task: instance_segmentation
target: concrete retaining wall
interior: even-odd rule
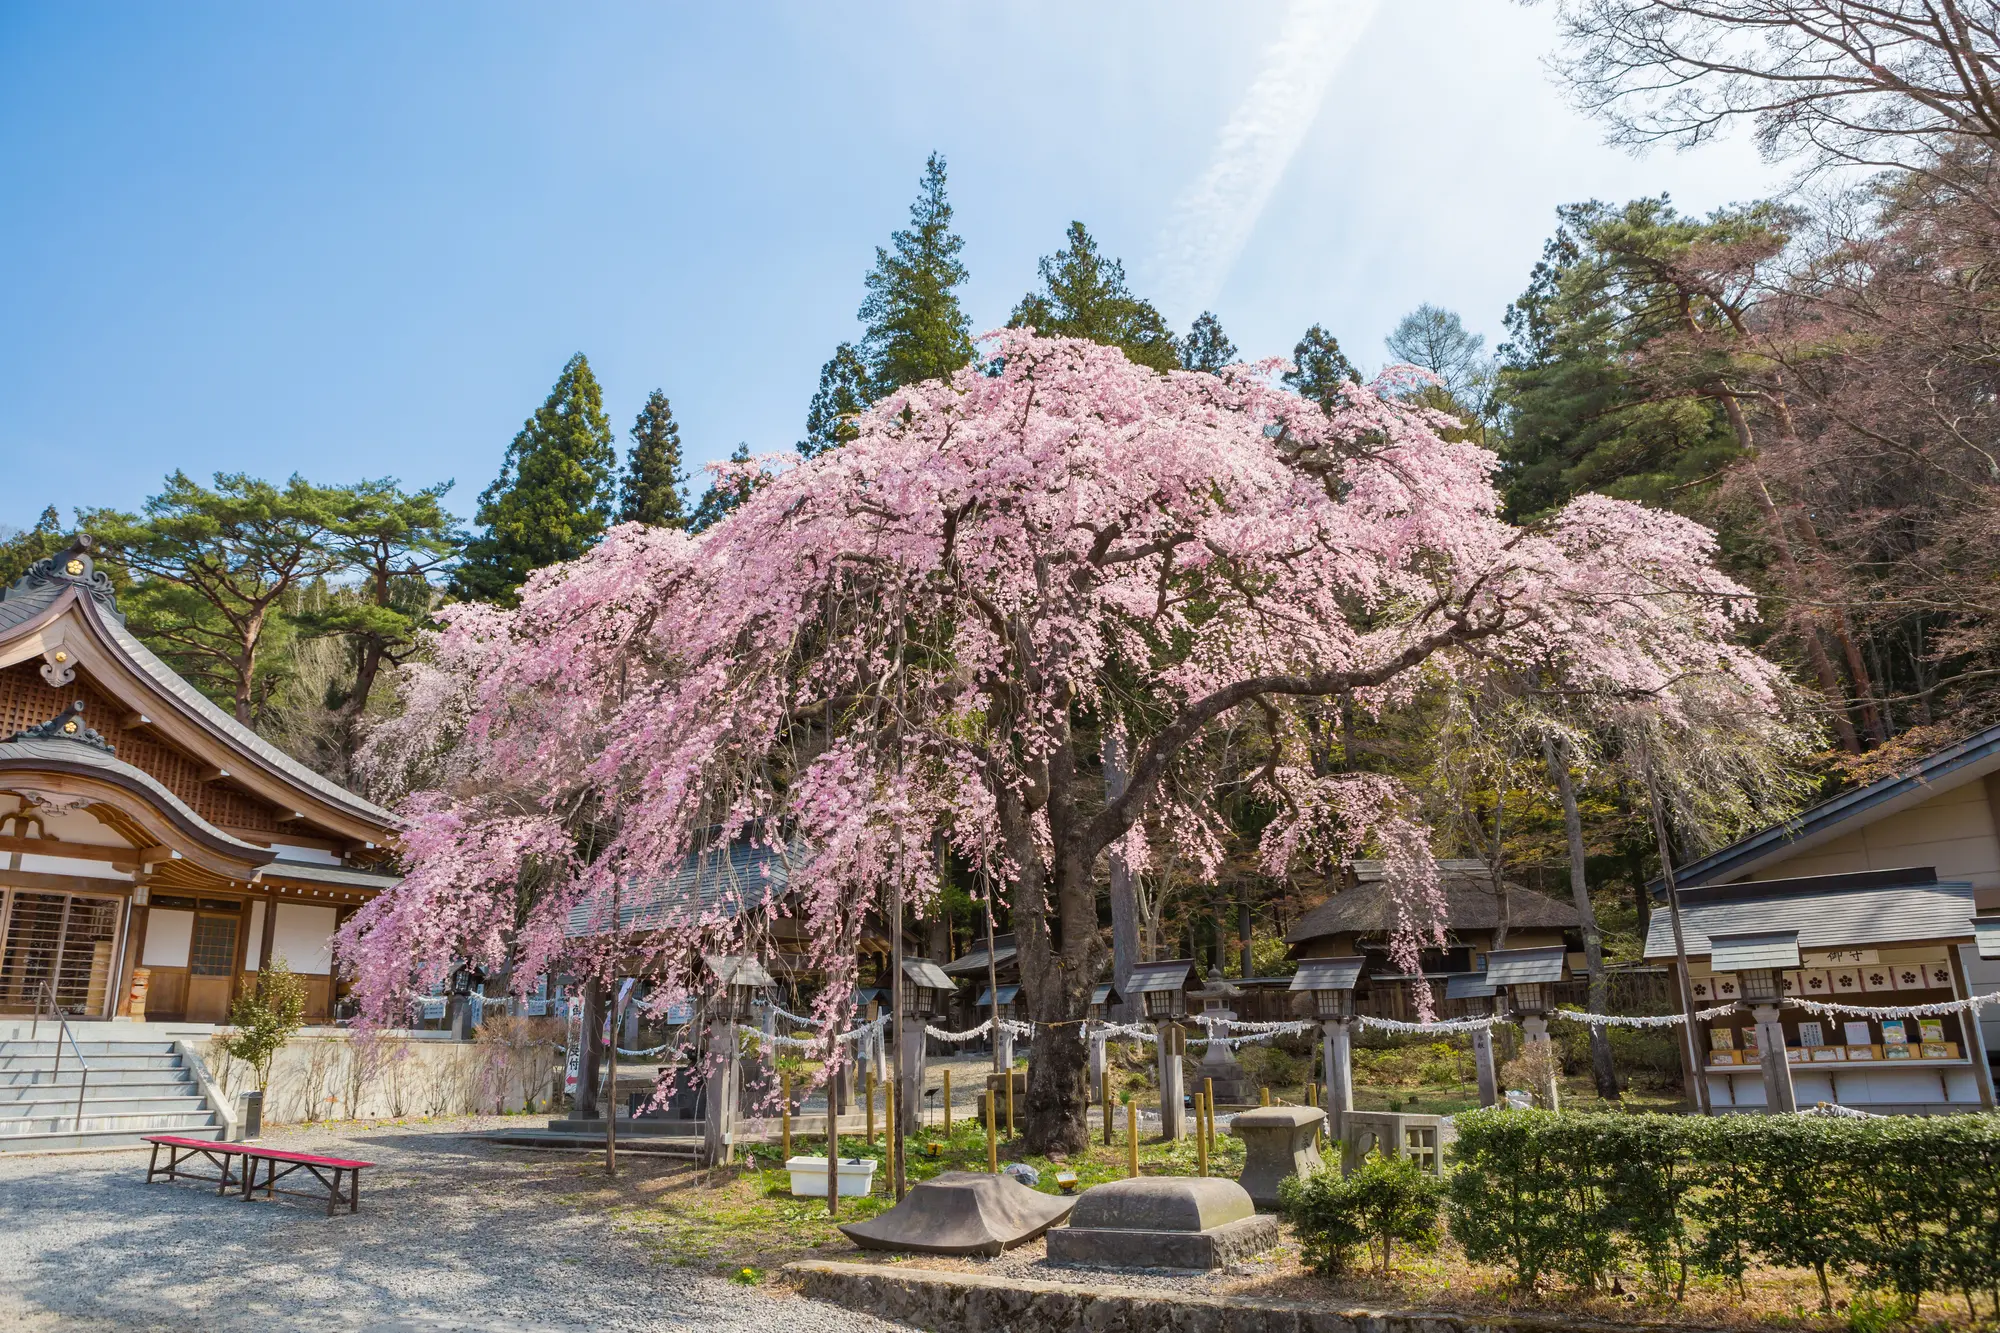
[[[550,1043],[459,1042],[431,1032],[386,1031],[362,1035],[339,1029],[305,1029],[277,1054],[266,1093],[263,1120],[279,1124],[322,1119],[362,1119],[502,1112],[545,1107],[559,1054]],[[229,1057],[212,1037],[192,1043],[229,1099],[255,1086],[248,1066]]]
[[[806,1296],[939,1333],[1005,1333],[1032,1328],[1037,1333],[1665,1333],[1666,1325],[1617,1325],[1533,1315],[1480,1316],[1367,1309],[1335,1309],[1295,1302],[1240,1300],[1133,1289],[1060,1284],[946,1271],[832,1262],[802,1262],[784,1270]]]

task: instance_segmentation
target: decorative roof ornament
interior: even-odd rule
[[[24,597],[37,590],[54,585],[68,584],[77,586],[93,599],[104,612],[123,624],[126,618],[117,606],[110,575],[96,569],[93,554],[98,544],[89,534],[79,534],[66,550],[32,564],[21,578],[8,588],[0,591],[0,602]]]
[[[68,740],[92,746],[109,754],[115,754],[115,747],[100,734],[85,723],[83,716],[84,702],[78,699],[48,722],[17,732],[8,738],[8,743],[37,740]]]

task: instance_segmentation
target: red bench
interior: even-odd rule
[[[161,1175],[170,1181],[182,1178],[217,1181],[219,1196],[232,1185],[240,1186],[242,1198],[247,1202],[258,1187],[258,1165],[264,1164],[263,1192],[268,1199],[278,1192],[296,1197],[319,1198],[319,1192],[279,1190],[276,1182],[304,1169],[324,1191],[329,1217],[335,1214],[338,1203],[348,1203],[350,1214],[358,1210],[359,1173],[373,1163],[292,1152],[250,1145],[161,1135],[143,1138],[154,1150],[147,1177],[148,1184]],[[184,1169],[183,1164],[200,1157],[216,1168],[217,1175],[209,1176]],[[168,1160],[164,1168],[159,1161],[161,1147],[168,1149]]]

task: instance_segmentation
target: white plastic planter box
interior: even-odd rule
[[[793,1156],[785,1164],[790,1176],[793,1197],[826,1197],[828,1165],[826,1157]],[[876,1158],[862,1159],[841,1159],[838,1164],[838,1194],[843,1197],[865,1197],[871,1192],[873,1176],[879,1164]]]

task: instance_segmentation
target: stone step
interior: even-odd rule
[[[0,1135],[0,1153],[18,1153],[99,1151],[144,1147],[143,1138],[148,1134],[172,1133],[183,1137],[221,1141],[224,1131],[220,1126],[208,1125],[169,1129],[139,1128],[87,1129],[79,1134],[66,1124],[48,1132]]]
[[[147,1097],[120,1096],[116,1097],[86,1096],[82,1103],[85,1119],[102,1115],[153,1114],[182,1115],[198,1113],[208,1115],[207,1101],[189,1088],[172,1094]],[[79,1103],[73,1094],[67,1097],[56,1097],[0,1103],[0,1132],[5,1132],[5,1126],[17,1119],[73,1115]]]
[[[190,1072],[178,1066],[161,1069],[129,1070],[103,1070],[94,1068],[89,1071],[88,1085],[93,1090],[102,1087],[130,1087],[160,1084],[183,1084],[191,1081]],[[67,1066],[53,1076],[48,1070],[0,1072],[0,1101],[27,1089],[59,1087],[73,1088],[84,1081],[82,1072],[73,1066]]]
[[[39,1040],[0,1040],[0,1057],[14,1056],[53,1057],[59,1045],[66,1060],[73,1052],[80,1051],[86,1059],[94,1055],[130,1054],[135,1055],[176,1055],[175,1043],[160,1041],[66,1041],[58,1042],[44,1038]]]
[[[173,1053],[126,1054],[121,1052],[93,1054],[86,1052],[82,1060],[94,1073],[99,1070],[162,1069],[179,1067],[180,1057]],[[66,1051],[60,1061],[55,1060],[52,1053],[37,1055],[0,1055],[0,1075],[12,1072],[40,1072],[45,1074],[54,1069],[67,1070],[77,1065],[76,1056]]]
[[[205,1106],[183,1113],[94,1114],[87,1106],[79,1124],[73,1113],[0,1119],[0,1149],[17,1146],[19,1140],[40,1135],[81,1132],[171,1133],[176,1134],[192,1129],[216,1127],[214,1115]]]

